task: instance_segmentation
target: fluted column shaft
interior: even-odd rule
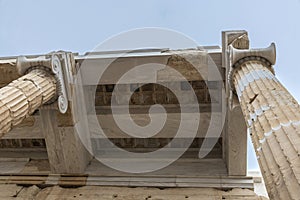
[[[1,137],[10,130],[16,125],[22,122],[22,120],[32,113],[38,108],[42,105],[46,103],[56,95],[56,81],[54,77],[44,70],[40,69],[34,69],[27,74],[15,80],[8,85],[0,89],[0,137]]]
[[[265,62],[259,61],[246,61],[237,68],[233,75],[233,83],[240,102],[247,125],[254,145],[258,160],[266,185],[269,195],[271,199],[300,199],[300,159],[299,155],[300,149],[300,108],[298,103],[276,78],[271,71],[269,65],[268,67]]]

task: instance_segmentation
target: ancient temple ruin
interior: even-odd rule
[[[247,174],[247,134],[250,134],[267,191],[270,199],[300,199],[300,108],[298,103],[276,77],[273,67],[276,59],[276,51],[273,43],[267,48],[251,49],[247,31],[223,31],[222,36],[222,47],[216,46],[194,47],[190,49],[148,49],[125,51],[92,52],[82,55],[76,53],[60,51],[42,55],[36,55],[0,58],[0,137],[0,160],[0,183],[11,184],[47,186],[90,186],[183,188],[186,195],[194,194],[200,198],[209,196],[230,199],[260,199],[253,192],[255,179]],[[108,162],[122,162],[134,165],[142,164],[146,160],[138,161],[129,157],[118,157],[105,142],[107,139],[116,146],[129,152],[142,153],[154,151],[167,146],[173,152],[180,152],[189,140],[188,147],[176,161],[161,169],[144,173],[129,173],[116,170],[99,161],[98,156]],[[128,95],[130,115],[137,124],[144,125],[149,123],[148,113],[152,105],[159,104],[165,107],[168,114],[168,120],[160,134],[149,137],[129,137],[115,124],[113,115],[119,115],[120,120],[124,120],[122,113],[126,108]],[[160,84],[125,81],[116,86],[116,81],[121,77],[117,74],[139,65],[144,65],[154,63],[168,66],[183,75],[188,82],[176,77],[171,70],[165,69],[159,70],[156,75]],[[174,139],[180,117],[182,103],[186,116],[198,109],[200,113],[199,126],[195,135],[191,136],[189,127],[184,129],[185,135]],[[93,73],[109,62],[111,77],[94,83]],[[80,69],[92,79],[85,79],[81,85],[77,84],[75,79]],[[92,123],[100,123],[107,137],[100,137]],[[169,153],[151,161],[151,163],[162,162],[169,159]],[[184,97],[181,104],[174,93],[180,94]],[[113,93],[115,89],[123,91],[122,95],[117,96]],[[212,76],[214,66],[220,77]],[[161,111],[156,111],[152,116],[159,117]],[[113,157],[102,157],[109,151]],[[89,113],[94,114],[96,121],[89,117]],[[116,102],[113,113],[111,102]],[[219,131],[220,122],[224,124]],[[194,67],[201,71],[200,75]],[[193,192],[187,188],[194,188]],[[203,150],[200,156],[199,149]],[[187,124],[192,123],[186,119]]]

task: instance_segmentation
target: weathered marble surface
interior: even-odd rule
[[[136,188],[120,187],[87,186],[76,188],[62,188],[57,186],[41,189],[34,185],[30,187],[24,187],[11,184],[12,185],[0,185],[0,199],[7,200],[13,199],[14,200],[29,200],[34,199],[43,200],[76,199],[84,200],[85,199],[94,200],[98,199],[107,200],[111,199],[118,200],[139,200],[143,199],[150,200],[179,200],[183,199],[194,200],[199,199],[204,200],[229,199],[236,200],[240,199],[249,200],[265,200],[268,198],[257,196],[253,191],[245,189],[234,189],[229,191],[225,191],[209,188],[182,188],[166,189],[162,190],[158,188],[148,188],[140,187]]]

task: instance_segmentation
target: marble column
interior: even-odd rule
[[[231,55],[232,68],[229,79],[231,83],[232,89],[238,97],[248,129],[254,145],[257,157],[266,185],[267,190],[271,199],[300,199],[300,159],[299,155],[300,149],[300,108],[298,103],[289,92],[274,75],[271,59],[266,59],[265,54],[275,59],[275,55],[269,50],[258,50],[254,51],[248,50],[238,50],[231,47],[232,52]]]
[[[43,69],[33,69],[29,73],[23,76],[12,82],[6,86],[0,89],[0,137],[9,131],[15,126],[22,122],[22,120],[34,112],[38,108],[42,105],[48,102],[56,96],[56,79],[50,73]]]

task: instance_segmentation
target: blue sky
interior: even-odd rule
[[[285,85],[298,101],[300,100],[300,66],[298,62],[300,41],[300,0],[260,0],[242,1],[234,0],[185,1],[157,0],[149,1],[133,0],[123,1],[119,0],[101,1],[81,0],[83,1],[69,0],[64,1],[58,0],[39,1],[29,0],[24,1],[10,0],[0,0],[0,57],[27,54],[39,54],[57,50],[67,50],[82,53],[92,50],[96,45],[115,34],[135,28],[150,27],[161,27],[176,30],[194,39],[199,45],[221,45],[221,30],[244,29],[248,31],[252,47],[265,47],[274,41],[277,46],[277,63],[275,67],[277,78]],[[253,156],[249,156],[249,168],[257,168]]]

